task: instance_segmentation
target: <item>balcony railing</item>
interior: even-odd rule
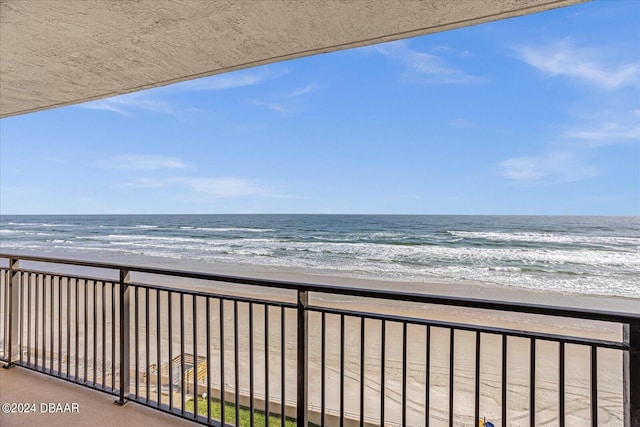
[[[207,425],[265,425],[278,424],[355,426],[406,425],[476,426],[483,417],[495,425],[609,425],[640,426],[640,315],[370,289],[257,279],[66,259],[0,254],[0,358],[7,366],[18,365],[114,395],[118,405],[131,401]],[[610,332],[604,336],[577,333],[565,319],[580,323],[594,322]],[[476,315],[490,320],[487,324],[451,322],[447,310]]]

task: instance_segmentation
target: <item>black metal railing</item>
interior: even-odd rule
[[[0,361],[28,368],[117,396],[116,404],[132,401],[207,425],[270,425],[276,418],[279,425],[338,425],[381,426],[475,425],[485,417],[496,425],[640,425],[640,314],[609,312],[337,286],[266,280],[105,263],[0,253]],[[442,314],[443,310],[471,310],[499,317],[498,325],[453,322]],[[557,333],[564,318],[603,322],[606,334]],[[526,330],[521,326],[533,316],[544,319]]]

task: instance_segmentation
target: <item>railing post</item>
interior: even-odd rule
[[[308,415],[307,411],[308,405],[308,313],[306,309],[308,304],[308,291],[298,290],[297,309],[297,420],[296,425],[306,427],[308,424]]]
[[[624,427],[640,427],[640,322],[633,322],[624,326],[624,339],[629,345],[629,351],[624,353]]]
[[[14,365],[14,360],[18,359],[20,351],[19,344],[19,325],[20,295],[20,282],[21,276],[19,271],[19,260],[15,258],[9,258],[9,285],[8,324],[8,334],[7,341],[8,357],[7,355],[8,364],[3,367],[8,369]]]
[[[130,353],[129,349],[130,337],[130,296],[129,292],[130,272],[125,269],[120,269],[119,286],[120,290],[119,295],[120,305],[119,320],[120,326],[119,330],[120,352],[119,356],[120,366],[120,383],[119,398],[114,403],[120,406],[124,405],[126,402],[125,398],[129,391],[130,379]]]

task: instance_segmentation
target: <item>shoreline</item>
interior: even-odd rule
[[[640,298],[634,298],[621,296],[572,293],[547,290],[539,290],[474,281],[433,280],[427,281],[408,281],[371,277],[356,277],[345,275],[339,271],[284,267],[277,267],[255,264],[219,262],[213,263],[195,259],[176,258],[102,251],[83,253],[59,250],[38,251],[16,250],[5,250],[10,254],[70,259],[91,262],[103,262],[153,268],[198,272],[259,279],[363,288],[381,289],[441,296],[447,296],[519,303],[550,305],[560,307],[592,309],[596,306],[598,310],[624,312],[640,314]],[[62,265],[57,267],[58,272],[61,267],[66,271],[83,269],[79,267]],[[6,251],[0,247],[0,252]]]
[[[154,268],[208,273],[248,278],[371,289],[378,289],[437,296],[447,296],[501,302],[531,304],[556,307],[640,314],[640,299],[560,293],[471,282],[396,282],[384,280],[357,278],[257,265],[222,263],[208,263],[203,261],[106,252],[83,254],[61,251],[15,251],[16,255],[44,256]],[[385,313],[444,322],[502,328],[618,341],[622,339],[624,332],[621,325],[598,321],[512,312],[418,303],[317,293],[310,293],[310,304],[331,308],[346,308],[368,313]],[[293,291],[256,286],[234,284],[232,288],[226,283],[133,272],[131,276],[132,281],[175,288],[259,298],[266,300],[280,300],[295,303],[297,297]],[[60,273],[83,275],[117,281],[117,271],[66,265],[56,265],[50,270]],[[24,262],[29,266],[36,263]]]

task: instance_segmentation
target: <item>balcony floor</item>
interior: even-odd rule
[[[113,404],[115,398],[109,395],[26,369],[19,367],[8,369],[0,369],[0,404],[23,403],[36,404],[36,413],[7,414],[0,410],[0,423],[3,427],[24,426],[67,426],[71,425],[86,426],[108,426],[121,427],[131,425],[175,426],[193,427],[194,423],[130,402],[122,407]],[[78,413],[42,413],[40,403],[62,403],[63,410],[65,403],[71,404],[78,403]]]

